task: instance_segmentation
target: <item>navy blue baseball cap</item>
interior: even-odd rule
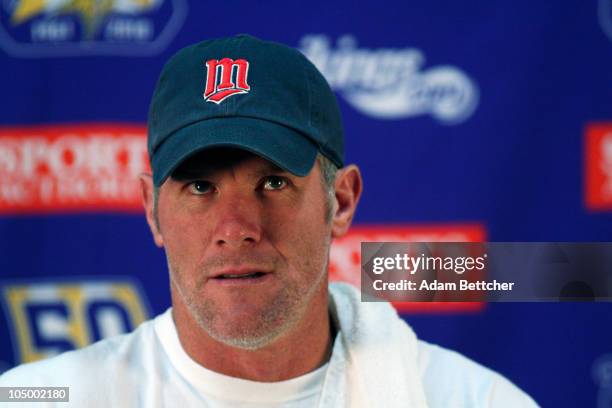
[[[155,185],[160,186],[184,160],[203,150],[215,147],[235,147],[255,153],[297,176],[306,176],[312,168],[319,151],[340,168],[344,164],[343,132],[339,108],[335,97],[324,77],[310,61],[299,51],[281,44],[260,40],[247,34],[234,37],[204,41],[182,49],[165,64],[156,86],[149,111],[148,128],[148,150]]]

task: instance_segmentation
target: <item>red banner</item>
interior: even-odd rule
[[[146,147],[146,127],[142,125],[108,124],[77,125],[0,128],[0,213],[29,213],[94,210],[119,210],[142,211],[141,196],[137,175],[149,169]]]
[[[594,211],[607,211],[612,210],[612,123],[594,123],[587,126],[585,134],[585,202],[588,209]]]

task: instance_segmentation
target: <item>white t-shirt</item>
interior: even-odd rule
[[[354,399],[336,399],[332,394],[345,392],[325,384],[343,384],[336,380],[348,366],[345,360],[333,357],[341,354],[343,330],[339,331],[334,344],[332,356],[333,369],[329,369],[329,363],[308,374],[290,380],[273,383],[263,383],[230,377],[207,369],[190,358],[180,344],[170,310],[143,324],[132,333],[101,341],[82,349],[65,353],[53,358],[16,367],[0,376],[0,386],[70,386],[70,404],[62,403],[35,406],[80,407],[176,407],[183,408],[195,406],[220,408],[225,407],[285,407],[296,408],[338,405],[324,401],[349,401],[344,404],[352,407],[358,405]],[[416,371],[420,378],[426,402],[417,406],[434,408],[463,407],[529,408],[538,406],[532,399],[505,378],[457,353],[419,340],[417,344]],[[330,292],[332,298],[336,291],[331,285]],[[398,326],[406,324],[396,317]],[[387,408],[387,404],[381,401],[379,406]],[[384,386],[384,378],[376,386]],[[389,371],[388,376],[398,375]]]
[[[192,360],[182,347],[169,309],[166,313],[157,318],[155,322],[155,334],[165,352],[168,364],[170,360],[180,376],[189,379],[190,385],[196,393],[202,397],[197,406],[204,406],[212,408],[225,408],[229,407],[244,408],[282,407],[293,408],[311,408],[316,406],[322,389],[328,363],[314,371],[293,379],[277,382],[258,382],[228,376],[210,370]]]

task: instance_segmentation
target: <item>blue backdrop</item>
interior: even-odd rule
[[[101,179],[125,180],[145,166],[143,147],[149,99],[163,63],[179,48],[206,38],[246,33],[298,47],[319,66],[337,94],[345,123],[347,159],[361,166],[366,187],[355,222],[382,239],[386,227],[422,237],[444,233],[473,240],[508,241],[612,241],[612,0],[483,2],[429,1],[388,2],[324,1],[219,2],[178,0],[116,1],[108,9],[91,2],[7,0],[0,3],[0,292],[3,310],[0,320],[0,370],[127,330],[170,306],[164,253],[153,245],[134,186],[100,186]],[[405,310],[405,316],[420,337],[457,350],[502,373],[547,407],[611,407],[612,399],[612,306],[608,303],[512,303],[479,307]],[[111,165],[95,157],[111,157]]]

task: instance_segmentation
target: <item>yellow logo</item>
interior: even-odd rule
[[[97,32],[99,27],[110,13],[131,14],[146,11],[157,5],[160,2],[156,0],[17,0],[16,5],[11,15],[11,21],[15,26],[29,20],[38,15],[62,15],[73,14],[77,15],[83,24],[86,38],[91,38]]]
[[[131,331],[150,317],[144,296],[133,282],[121,279],[113,280],[88,280],[53,282],[41,282],[3,285],[2,296],[12,332],[13,345],[15,354],[15,364],[26,363],[50,357],[65,351],[83,347],[104,338]]]

